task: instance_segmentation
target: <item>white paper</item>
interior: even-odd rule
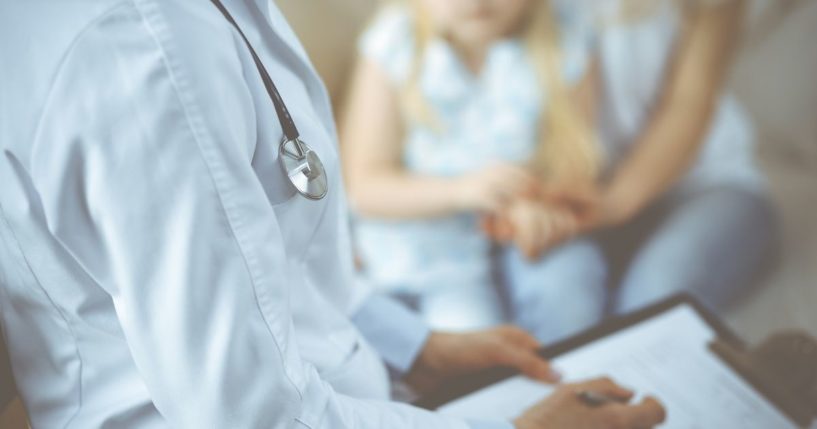
[[[716,356],[707,346],[717,335],[690,306],[682,305],[644,322],[593,342],[563,355],[552,361],[553,365],[563,373],[567,382],[610,376],[621,385],[635,390],[641,396],[648,394],[657,397],[667,409],[668,417],[663,429],[796,429],[797,425],[792,422],[766,400]],[[529,407],[547,396],[553,388],[520,376],[505,380],[440,407],[442,414],[475,419],[513,419]]]

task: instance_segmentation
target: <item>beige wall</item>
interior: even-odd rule
[[[768,37],[748,43],[736,66],[733,85],[754,117],[756,123],[767,139],[764,143],[775,146],[768,149],[775,151],[786,151],[817,168],[817,46],[817,1],[774,0],[782,3],[797,4]]]
[[[817,1],[803,0],[753,0],[752,27],[745,48],[736,67],[734,86],[761,128],[764,135],[777,146],[795,147],[817,166],[817,72],[817,49],[813,46],[817,38]],[[278,4],[287,16],[307,49],[317,69],[324,79],[336,105],[341,101],[350,69],[355,57],[355,39],[375,9],[384,0],[277,0]],[[792,5],[795,10],[780,21],[774,19],[783,5]]]
[[[278,0],[276,2],[287,17],[309,53],[312,60],[324,80],[336,106],[342,98],[348,76],[355,59],[355,42],[358,35],[380,2],[379,0]]]

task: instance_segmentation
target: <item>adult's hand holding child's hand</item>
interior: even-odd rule
[[[564,207],[547,203],[539,199],[518,199],[509,203],[506,208],[497,214],[484,217],[482,221],[482,229],[490,237],[498,242],[514,244],[528,259],[534,260],[540,257],[542,253],[575,236],[579,232],[580,221],[572,212]]]
[[[505,214],[507,221],[510,225],[510,239],[528,259],[534,260],[540,257],[543,252],[558,245],[576,234],[579,226],[578,220],[572,212],[560,206],[534,200],[521,199],[512,203]]]
[[[538,198],[550,204],[567,210],[573,214],[576,221],[576,234],[581,234],[608,227],[619,225],[630,219],[636,214],[631,205],[626,203],[623,198],[617,197],[595,183],[553,184],[541,188]]]
[[[483,230],[496,241],[514,243],[527,258],[533,260],[539,258],[542,253],[576,236],[599,229],[620,224],[631,218],[633,214],[617,199],[612,197],[599,186],[592,183],[574,183],[570,184],[551,184],[537,188],[537,194],[533,197],[529,196],[515,199],[505,204],[505,208],[483,220]]]

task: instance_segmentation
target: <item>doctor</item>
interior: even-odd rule
[[[422,391],[451,376],[496,365],[512,366],[544,381],[555,378],[548,365],[534,356],[535,342],[512,327],[465,335],[431,333],[401,308],[353,283],[345,199],[338,169],[333,122],[325,91],[291,30],[275,6],[262,0],[224,0],[225,6],[206,0],[130,0],[0,2],[0,314],[15,376],[34,428],[490,428],[649,428],[661,421],[663,412],[655,400],[590,408],[578,401],[576,391],[591,391],[627,401],[631,393],[604,379],[566,387],[512,422],[464,422],[389,401],[388,368]]]

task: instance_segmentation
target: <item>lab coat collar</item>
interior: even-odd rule
[[[252,0],[256,5],[257,9],[268,19],[266,20],[271,20],[270,2],[271,4],[273,0]]]
[[[309,69],[312,69],[311,63],[305,50],[278,7],[275,5],[273,0],[251,0],[253,12],[259,12],[265,19],[271,32],[279,39],[284,42],[282,46],[294,53],[307,65]]]

